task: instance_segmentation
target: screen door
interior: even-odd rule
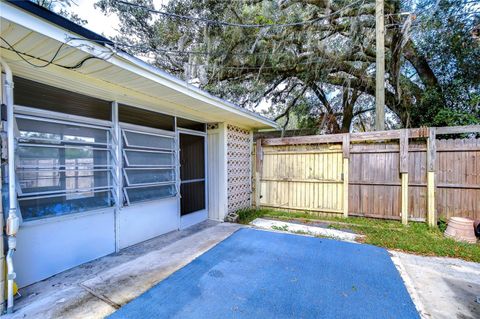
[[[205,172],[205,137],[203,136],[184,133],[179,133],[180,159],[180,176],[181,182],[180,189],[181,199],[180,203],[182,216],[202,210],[206,209]]]

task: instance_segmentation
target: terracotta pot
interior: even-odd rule
[[[470,219],[461,217],[451,217],[448,223],[448,226],[445,232],[445,236],[452,238],[456,240],[471,243],[476,243],[477,240],[475,236],[474,229],[474,221]]]

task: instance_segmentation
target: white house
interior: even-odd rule
[[[3,212],[5,219],[10,212],[12,219],[6,222],[11,241],[9,257],[13,256],[13,265],[7,261],[11,281],[15,272],[17,285],[24,287],[75,266],[165,233],[187,227],[207,219],[222,220],[227,213],[251,205],[251,162],[252,130],[277,126],[274,122],[211,95],[109,45],[109,40],[28,1],[1,1],[0,8],[2,79],[2,127],[7,134],[11,152],[9,157],[6,142],[2,147]],[[13,215],[20,218],[20,228],[16,231]]]

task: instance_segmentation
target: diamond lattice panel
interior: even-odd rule
[[[240,209],[250,207],[251,203],[251,145],[252,143],[250,131],[231,125],[227,125],[227,147],[228,169],[228,212],[234,212]]]

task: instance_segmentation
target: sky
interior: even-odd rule
[[[108,37],[111,37],[117,34],[119,24],[119,20],[117,16],[113,14],[106,16],[102,13],[100,9],[93,7],[97,0],[74,0],[74,4],[68,9],[71,11],[78,14],[80,18],[84,19],[88,21],[85,27],[97,33],[103,34]],[[168,0],[153,0],[156,9],[160,9],[163,3],[168,3]]]

